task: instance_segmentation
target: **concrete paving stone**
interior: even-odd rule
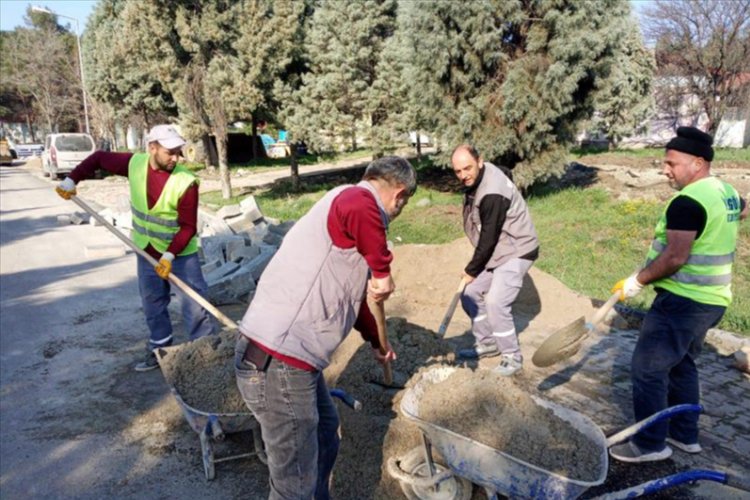
[[[268,230],[281,236],[285,236],[288,232],[294,225],[295,221],[291,220],[282,222],[281,224],[270,224]]]
[[[204,276],[205,279],[209,286],[209,287],[222,278],[235,271],[240,267],[237,263],[231,262],[226,262],[220,267]]]
[[[123,256],[126,254],[126,248],[121,244],[103,244],[99,245],[94,245],[86,246],[84,252],[86,258],[91,259],[96,259],[115,258]]]
[[[249,262],[247,263],[243,263],[242,268],[249,271],[256,282],[259,280],[263,272],[272,258],[274,254],[266,251],[262,251],[259,255]]]
[[[238,216],[226,219],[225,221],[235,234],[239,235],[247,232],[252,229],[253,225],[253,221],[247,213],[242,213],[238,215]]]
[[[132,229],[132,214],[129,212],[123,212],[115,215],[114,219],[115,221],[115,225],[121,228]]]
[[[280,246],[283,240],[283,236],[269,231],[263,238],[262,242],[269,245]]]
[[[223,246],[225,258],[228,261],[233,261],[231,255],[235,252],[241,249],[246,247],[246,242],[244,237],[235,236],[235,237],[227,239],[223,241]]]
[[[218,259],[216,259],[212,261],[207,263],[202,266],[201,267],[202,274],[205,276],[207,274],[219,268],[223,263],[223,261]]]
[[[256,283],[252,276],[250,271],[241,268],[236,272],[232,273],[220,279],[212,284],[209,288],[208,294],[212,303],[220,305],[239,303],[243,302],[243,298],[250,292],[256,289]]]
[[[256,201],[254,196],[247,196],[240,201],[239,206],[243,212],[249,212],[253,210],[261,210]]]
[[[224,205],[217,211],[216,216],[222,219],[226,219],[235,217],[241,215],[243,212],[239,204],[234,204],[230,205]]]
[[[245,246],[233,249],[227,253],[228,260],[238,263],[242,264],[241,260],[249,262],[260,254],[260,247],[253,245],[251,246]]]
[[[71,214],[70,215],[70,223],[76,225],[80,225],[88,222],[89,216],[88,214],[83,214],[75,212]]]

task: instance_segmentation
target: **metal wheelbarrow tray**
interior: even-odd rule
[[[197,409],[186,403],[166,373],[162,370],[171,392],[175,398],[191,428],[199,434],[205,475],[207,480],[212,480],[215,476],[215,464],[226,461],[257,456],[262,463],[267,464],[267,458],[263,446],[259,425],[250,411],[237,413],[221,413]],[[254,451],[219,458],[215,457],[212,440],[222,441],[226,436],[224,435],[244,431],[252,431]],[[161,366],[162,359],[174,351],[180,349],[180,345],[156,349],[155,353]]]
[[[531,464],[482,443],[420,418],[419,403],[427,388],[445,380],[459,368],[440,366],[424,372],[419,382],[407,390],[400,404],[402,414],[419,427],[423,434],[424,448],[418,447],[402,457],[388,459],[387,471],[399,481],[406,496],[411,499],[429,500],[433,499],[454,500],[471,497],[471,488],[462,483],[468,481],[484,488],[489,498],[494,498],[497,493],[513,498],[558,499],[575,499],[591,487],[602,484],[606,480],[608,467],[608,448],[627,439],[649,425],[685,411],[702,411],[700,405],[681,405],[664,410],[607,438],[599,427],[588,417],[556,403],[532,395],[536,404],[552,410],[555,414],[593,441],[599,449],[599,468],[595,471],[595,480],[585,481],[567,477]],[[750,480],[724,472],[696,470],[676,474],[602,496],[609,499],[630,498],[661,490],[687,482],[705,479],[720,482],[739,489],[750,491]],[[433,445],[444,459],[447,468],[433,462],[431,451]],[[424,459],[424,464],[415,465],[419,459]]]

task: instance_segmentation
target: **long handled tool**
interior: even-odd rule
[[[466,280],[462,277],[460,281],[459,285],[449,305],[440,325],[438,329],[438,337],[444,337],[446,333],[447,329],[452,318],[456,308],[461,295],[466,285]]]
[[[548,367],[577,353],[586,338],[604,318],[621,296],[619,291],[611,296],[593,315],[591,322],[585,324],[583,316],[569,325],[559,330],[548,337],[535,352],[532,358],[533,365],[540,367]]]
[[[171,272],[168,277],[169,281],[176,286],[189,297],[209,312],[226,326],[233,329],[237,329],[238,325],[194,290],[186,283]],[[86,203],[76,196],[72,196],[71,200],[88,213],[104,226],[130,248],[153,265],[155,266],[159,263],[153,257],[133,243],[129,238],[124,235],[105,219],[95,211]]]
[[[382,355],[386,355],[388,351],[387,346],[387,330],[385,318],[384,306],[382,302],[377,302],[368,296],[367,300],[369,308],[375,319],[377,327],[380,347],[379,350]],[[392,386],[393,382],[392,367],[391,369],[390,361],[387,361],[383,364],[384,386]]]

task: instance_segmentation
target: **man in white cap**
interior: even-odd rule
[[[134,366],[136,371],[148,371],[159,367],[153,349],[171,345],[173,341],[172,326],[168,311],[170,296],[169,274],[173,273],[204,297],[208,288],[202,274],[198,254],[197,225],[198,201],[198,178],[186,168],[178,164],[185,141],[174,126],[165,124],[152,127],[147,137],[148,153],[112,152],[97,151],[82,161],[56,189],[60,196],[68,200],[76,193],[76,184],[82,180],[93,178],[97,170],[102,169],[114,174],[128,177],[129,181],[133,229],[131,235],[133,242],[159,262],[153,267],[141,256],[137,257],[139,289],[150,334],[145,358]],[[187,297],[182,297],[182,311],[186,332],[191,340],[216,332],[215,322],[208,312]]]

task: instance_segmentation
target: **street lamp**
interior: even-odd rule
[[[86,133],[90,134],[89,120],[85,84],[83,63],[82,56],[79,25],[78,19],[70,16],[63,15],[45,8],[37,6],[32,6],[31,10],[35,12],[45,13],[73,20],[75,22],[76,30],[76,36],[79,60],[80,73],[82,88],[82,92],[84,109]]]

